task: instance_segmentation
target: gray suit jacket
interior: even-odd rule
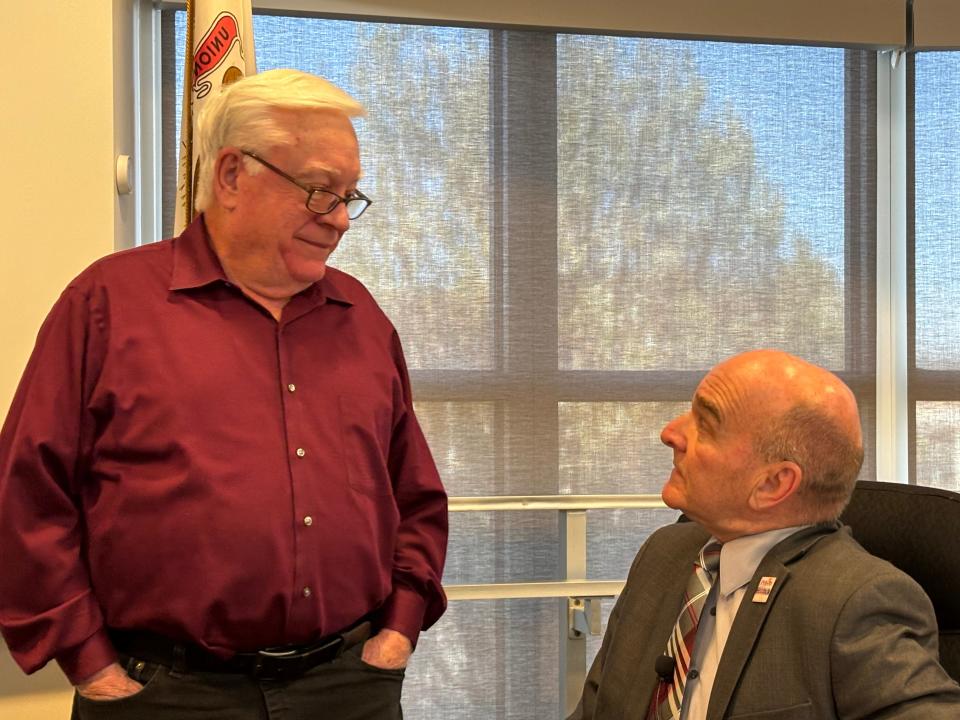
[[[960,719],[960,688],[938,664],[936,620],[928,597],[912,579],[888,563],[865,552],[840,525],[823,525],[802,530],[779,543],[766,555],[749,584],[723,652],[709,702],[708,720],[773,720],[887,718]],[[643,720],[657,684],[654,662],[664,651],[695,556],[709,535],[696,523],[678,523],[656,531],[638,552],[624,589],[610,617],[602,647],[588,675],[581,702],[569,720]],[[751,601],[759,579],[765,576],[778,578],[765,604]]]

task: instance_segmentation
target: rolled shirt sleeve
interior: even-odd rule
[[[102,322],[88,294],[72,285],[65,290],[41,328],[34,351],[16,393],[0,437],[0,567],[0,628],[15,661],[28,673],[41,668],[51,657],[60,656],[64,672],[74,682],[85,678],[115,660],[115,654],[103,632],[103,615],[93,591],[84,558],[83,521],[78,502],[78,483],[82,482],[83,468],[89,460],[95,420],[87,411],[87,404],[103,359]]]
[[[394,555],[393,576],[393,591],[383,607],[382,620],[384,626],[402,632],[415,646],[420,631],[433,625],[446,609],[446,598],[442,588],[440,574],[445,561],[448,520],[447,498],[425,439],[414,414],[408,375],[399,339],[394,333],[394,355],[402,380],[401,410],[395,426],[389,461],[395,496],[401,519],[397,534],[397,548]]]

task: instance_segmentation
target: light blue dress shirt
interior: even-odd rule
[[[781,541],[807,526],[793,526],[740,537],[723,544],[720,559],[719,582],[715,581],[705,603],[698,627],[690,670],[687,677],[680,718],[684,720],[705,720],[710,696],[725,645],[738,610],[747,590],[747,585],[766,554]],[[707,544],[716,542],[716,538],[711,537]]]

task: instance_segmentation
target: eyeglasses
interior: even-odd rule
[[[241,150],[243,154],[255,160],[270,170],[306,192],[307,196],[306,205],[307,209],[316,214],[323,215],[330,213],[341,203],[345,205],[349,219],[354,220],[360,217],[373,201],[357,190],[353,190],[345,197],[323,188],[306,185],[251,151]]]

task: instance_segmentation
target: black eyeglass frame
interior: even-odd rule
[[[325,215],[334,211],[339,204],[343,203],[347,210],[349,220],[355,220],[361,216],[372,203],[371,199],[358,190],[354,190],[347,196],[343,197],[332,191],[324,188],[306,185],[252,151],[241,149],[242,154],[254,159],[265,167],[307,193],[306,208],[317,215]],[[333,198],[326,210],[320,210],[310,206],[314,198],[318,193],[331,196]],[[351,203],[355,203],[360,200],[363,204],[357,214],[351,214]]]

